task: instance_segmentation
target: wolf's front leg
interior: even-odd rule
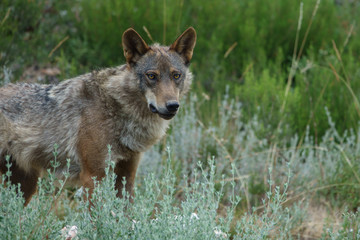
[[[88,188],[88,200],[90,204],[90,208],[92,205],[91,198],[94,188],[94,177],[97,181],[101,181],[105,174],[105,166],[106,168],[105,160],[107,156],[106,145],[102,142],[100,137],[96,138],[93,132],[87,132],[83,131],[86,133],[81,132],[82,134],[79,141],[78,147],[78,151],[80,159],[81,165],[80,180],[81,184],[84,188]],[[98,136],[102,136],[99,133]]]
[[[80,180],[81,184],[84,189],[88,189],[88,194],[86,198],[85,196],[85,200],[89,202],[89,211],[93,204],[91,200],[93,192],[95,186],[94,181],[94,177],[97,181],[101,181],[104,176],[105,176],[105,172],[104,168],[99,168],[95,170],[97,171],[92,171],[88,169],[83,169],[81,173],[80,174]]]
[[[123,197],[123,191],[124,185],[123,186],[124,177],[126,182],[125,185],[125,189],[129,194],[131,198],[130,199],[132,202],[133,198],[133,190],[136,173],[141,155],[140,153],[136,153],[130,158],[126,160],[120,160],[116,165],[114,171],[117,176],[115,186],[118,192],[117,195],[119,197]]]

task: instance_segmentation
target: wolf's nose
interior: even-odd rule
[[[166,103],[166,107],[169,112],[176,112],[178,109],[180,105],[179,104],[177,101],[170,101]]]

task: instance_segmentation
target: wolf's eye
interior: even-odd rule
[[[149,79],[151,80],[155,80],[156,79],[156,75],[151,73],[147,73],[149,74],[146,74]]]
[[[181,75],[182,74],[175,73],[173,76],[174,79],[179,79]]]

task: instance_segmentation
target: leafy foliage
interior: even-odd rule
[[[304,235],[327,239],[359,239],[360,173],[359,154],[360,148],[360,103],[359,62],[360,44],[357,40],[360,4],[356,1],[319,1],[305,0],[298,4],[284,0],[221,1],[217,0],[179,1],[112,1],[80,0],[74,1],[32,0],[2,0],[0,6],[0,83],[5,84],[11,81],[24,80],[24,71],[31,67],[38,70],[51,65],[62,72],[55,78],[64,79],[98,68],[118,65],[124,62],[121,45],[122,32],[129,27],[135,28],[148,43],[170,44],[187,26],[195,26],[198,36],[192,67],[195,77],[193,95],[185,100],[187,107],[174,120],[168,136],[145,155],[140,167],[137,180],[136,198],[133,204],[129,204],[128,199],[118,199],[113,188],[114,179],[110,162],[107,177],[97,185],[94,195],[94,209],[89,213],[87,202],[76,198],[72,190],[64,190],[63,183],[49,176],[47,180],[39,180],[39,192],[25,209],[16,187],[5,183],[5,174],[0,185],[0,238],[64,239],[63,227],[77,226],[78,239],[118,238],[127,239],[222,239],[263,239],[267,238],[290,239]],[[309,233],[314,202],[335,216],[343,214],[333,221],[320,222],[320,231]],[[60,190],[54,187],[55,181],[61,186]]]

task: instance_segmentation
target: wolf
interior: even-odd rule
[[[56,143],[58,153],[56,157],[59,166],[55,170],[59,178],[67,168],[67,159],[70,159],[68,182],[88,188],[90,197],[94,187],[94,176],[98,181],[105,176],[106,159],[108,155],[108,144],[112,147],[111,159],[115,162],[114,172],[117,176],[115,184],[118,196],[122,197],[123,188],[132,196],[137,167],[143,153],[164,136],[169,125],[169,120],[175,116],[180,106],[180,100],[189,90],[192,80],[192,74],[189,69],[196,41],[196,30],[191,27],[186,30],[169,46],[162,46],[158,44],[148,45],[134,29],[130,28],[122,34],[122,43],[126,64],[116,67],[91,72],[62,82],[57,85],[23,84],[8,84],[0,89],[0,171],[3,175],[7,170],[7,160],[11,163],[11,183],[19,184],[27,205],[35,192],[38,178],[43,176],[47,169],[51,168],[51,162],[54,158],[53,151]]]

